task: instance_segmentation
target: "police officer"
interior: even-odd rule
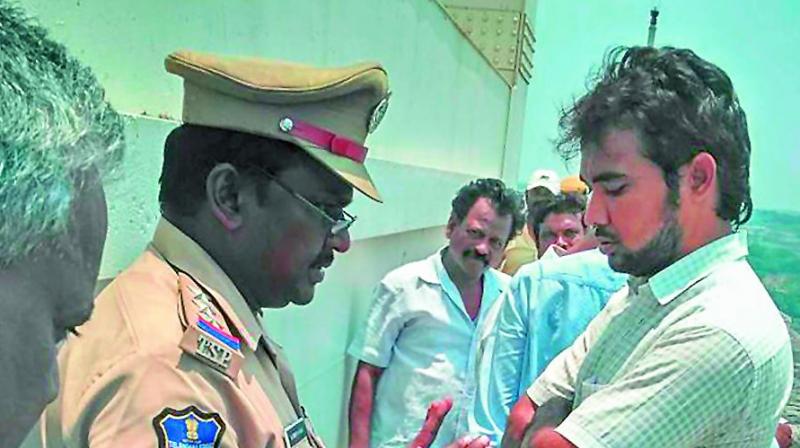
[[[352,200],[354,188],[375,200],[381,199],[363,163],[367,154],[364,139],[378,125],[387,105],[388,83],[385,70],[374,62],[330,70],[260,59],[232,58],[181,50],[166,57],[166,69],[184,79],[183,125],[172,131],[166,140],[159,198],[162,216],[150,245],[133,265],[119,275],[97,298],[93,317],[70,338],[60,354],[61,394],[42,416],[42,433],[48,447],[68,446],[316,447],[322,445],[297,397],[294,380],[282,351],[260,324],[259,310],[309,302],[336,254],[349,250],[348,228],[355,220],[344,209]]]

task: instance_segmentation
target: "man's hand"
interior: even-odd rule
[[[792,437],[793,433],[792,429],[790,425],[786,423],[782,423],[778,425],[776,432],[776,437],[777,441],[780,448],[788,448],[792,446]]]
[[[412,442],[409,448],[429,448],[435,439],[445,417],[452,407],[453,402],[450,396],[430,403],[422,428]],[[490,445],[490,439],[484,436],[465,435],[446,447],[449,448],[488,448]]]
[[[483,435],[479,436],[469,435],[465,435],[445,448],[487,448],[491,446],[490,440],[487,436]]]
[[[432,402],[429,406],[422,428],[412,442],[409,448],[428,448],[435,439],[442,423],[445,417],[452,407],[454,401],[449,396],[442,399]]]

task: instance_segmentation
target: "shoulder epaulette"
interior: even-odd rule
[[[185,328],[180,344],[181,349],[189,355],[196,358],[233,379],[237,376],[244,359],[239,338],[232,335],[224,317],[212,299],[197,283],[184,273],[178,273],[179,284],[181,320]]]

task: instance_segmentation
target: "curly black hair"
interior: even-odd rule
[[[677,198],[678,170],[700,152],[706,152],[714,157],[717,164],[720,195],[716,212],[719,217],[731,223],[736,228],[750,219],[753,207],[749,183],[749,170],[751,149],[746,118],[730,79],[723,70],[687,49],[640,47],[617,47],[607,54],[603,67],[596,76],[593,89],[563,111],[559,122],[560,136],[557,142],[558,151],[564,159],[571,159],[600,142],[610,129],[630,129],[637,133],[642,142],[644,156],[660,167],[673,197]]]
[[[483,197],[489,200],[499,216],[512,216],[512,225],[507,241],[519,234],[525,222],[524,201],[522,194],[513,189],[507,187],[501,180],[492,178],[483,178],[472,181],[460,189],[451,203],[452,213],[459,221],[463,221],[471,208],[479,198]]]

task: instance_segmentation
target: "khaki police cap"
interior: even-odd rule
[[[238,58],[187,51],[177,51],[167,56],[165,62],[166,70],[184,79],[183,119],[184,123],[234,130],[286,141],[299,146],[353,187],[376,201],[381,201],[380,196],[364,164],[367,149],[364,145],[367,135],[377,127],[388,105],[388,81],[386,71],[378,63],[366,63],[340,68],[319,68],[294,63],[256,58]]]

